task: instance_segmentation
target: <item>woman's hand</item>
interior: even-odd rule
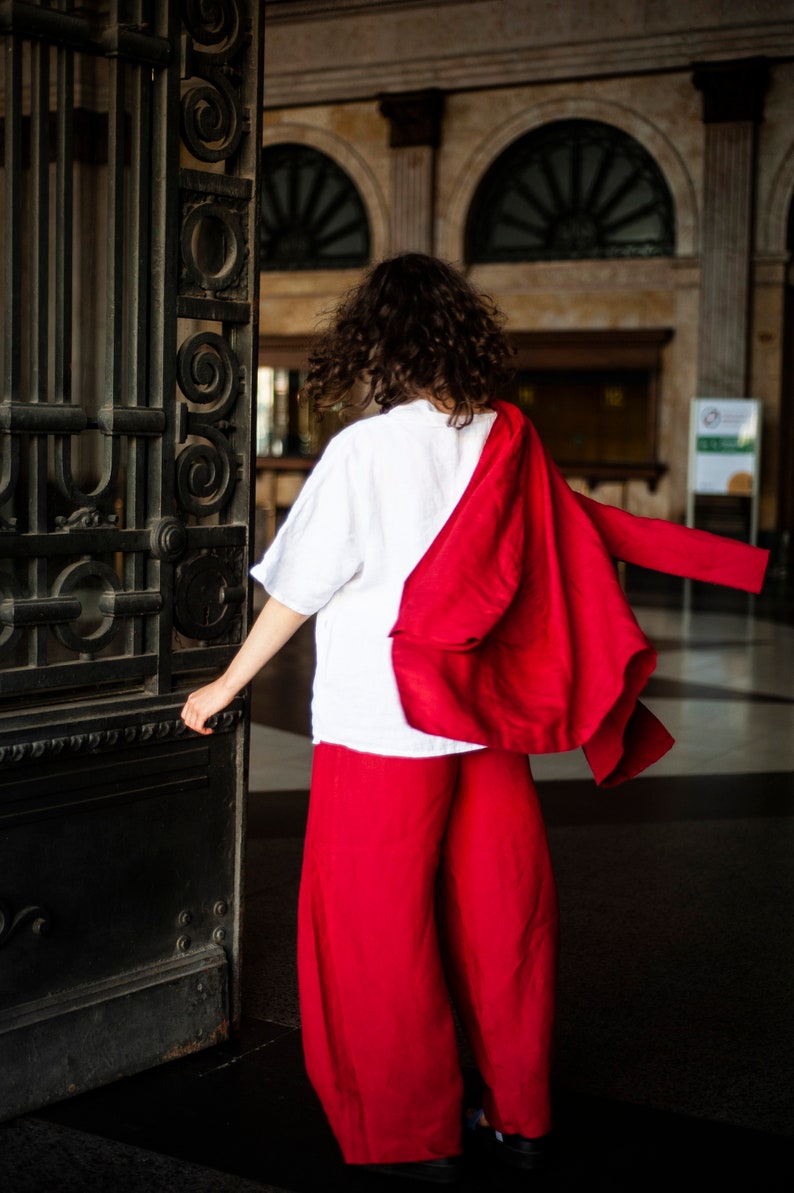
[[[214,681],[196,690],[190,694],[180,714],[187,727],[203,735],[211,734],[213,730],[205,726],[208,719],[226,707],[238,693],[230,686],[225,674]]]
[[[217,680],[191,693],[180,714],[183,721],[191,729],[203,735],[211,734],[212,730],[205,727],[207,720],[227,706],[307,619],[307,615],[298,613],[271,597],[260,613],[247,638],[226,671]]]

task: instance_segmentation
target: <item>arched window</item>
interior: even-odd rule
[[[669,188],[656,162],[636,140],[611,125],[589,120],[564,120],[547,124],[518,139],[494,162],[481,181],[470,208],[466,237],[467,260],[472,263],[666,256],[674,254],[675,212]]]
[[[309,270],[360,267],[368,262],[370,250],[369,228],[365,208],[358,192],[348,175],[331,158],[317,150],[300,144],[285,143],[265,148],[262,155],[262,182],[260,254],[260,268],[264,270]]]

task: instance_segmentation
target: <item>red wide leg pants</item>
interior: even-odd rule
[[[298,963],[304,1046],[308,1072],[348,1163],[390,1163],[455,1155],[461,1151],[462,1087],[448,989],[452,992],[488,1090],[484,1105],[489,1122],[502,1131],[535,1137],[550,1130],[549,1076],[556,965],[557,905],[545,831],[526,757],[494,750],[420,759],[376,756],[321,743],[316,749],[299,908]]]

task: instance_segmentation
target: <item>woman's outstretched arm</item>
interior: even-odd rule
[[[204,726],[208,718],[225,708],[257,673],[278,651],[307,619],[307,615],[298,613],[271,597],[258,616],[248,635],[227,669],[217,680],[192,692],[185,703],[180,715],[187,726],[197,732],[206,735],[213,731]]]

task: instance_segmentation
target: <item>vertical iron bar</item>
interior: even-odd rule
[[[235,159],[235,172],[251,178],[253,185],[248,208],[249,281],[250,321],[246,327],[231,330],[230,341],[244,370],[245,396],[237,402],[234,417],[238,427],[238,455],[244,463],[242,483],[236,486],[228,516],[231,521],[244,521],[248,528],[245,559],[250,564],[253,548],[255,455],[256,442],[255,425],[257,372],[259,347],[259,281],[258,256],[260,216],[261,138],[263,97],[264,6],[253,0],[241,5],[251,31],[241,70],[242,107],[250,119],[250,128]],[[245,837],[245,808],[248,776],[247,766],[250,725],[248,716],[236,730],[235,756],[235,905],[241,909],[244,901]],[[232,1024],[239,1024],[241,1009],[240,965],[242,917],[239,913],[234,920],[231,941],[230,1016]],[[243,612],[241,636],[247,636],[251,615],[251,581],[248,575],[248,597]]]
[[[50,45],[43,40],[31,44],[31,102],[30,255],[29,352],[30,400],[34,403],[46,403],[48,399],[49,359],[49,111]],[[47,470],[48,440],[46,434],[30,436],[28,483],[29,531],[36,533],[47,533]],[[39,597],[48,596],[46,556],[38,556],[29,561],[29,595]],[[30,633],[28,659],[31,666],[46,666],[48,628],[43,624]]]
[[[30,337],[30,389],[32,402],[46,402],[48,386],[49,305],[48,300],[49,258],[49,44],[41,40],[31,44],[31,224],[30,228],[31,270]],[[46,521],[40,521],[40,511],[35,511],[36,522],[29,527],[36,532],[46,528]]]
[[[107,261],[106,312],[105,398],[115,404],[121,404],[122,375],[121,362],[123,326],[124,178],[124,65],[117,56],[108,59],[108,142],[107,165]],[[111,24],[118,24],[118,0],[114,0],[111,6]]]
[[[125,65],[119,57],[109,57],[108,62],[108,135],[107,158],[107,254],[106,263],[104,397],[107,403],[122,405],[124,382],[122,369],[124,270],[124,215]],[[114,475],[119,451],[119,436],[112,434],[104,439],[105,475]],[[119,24],[119,0],[112,0],[110,8],[110,24]]]
[[[5,124],[4,193],[5,216],[4,335],[4,362],[3,397],[14,402],[20,400],[21,378],[21,323],[22,179],[22,122],[21,99],[22,40],[12,34],[3,38],[3,51],[5,58]]]
[[[8,34],[3,40],[5,79],[4,111],[5,137],[4,168],[4,273],[3,296],[4,313],[3,390],[0,399],[10,402],[20,401],[22,384],[21,371],[22,246],[23,240],[22,215],[22,119],[21,96],[22,68],[22,39]],[[2,435],[2,461],[0,465],[0,486],[4,499],[10,497],[12,501],[12,513],[19,518],[24,517],[24,498],[15,493],[19,476],[20,446],[19,438],[12,434]]]
[[[55,401],[67,403],[71,401],[72,386],[71,381],[72,328],[73,212],[74,52],[64,45],[57,48],[56,121],[55,289],[54,328],[55,351],[54,364]]]
[[[130,205],[128,242],[128,266],[129,286],[126,307],[128,318],[128,346],[127,359],[128,401],[130,405],[143,406],[147,404],[147,375],[148,278],[151,176],[149,155],[151,139],[151,93],[152,71],[148,66],[133,66],[132,111],[130,143]],[[146,519],[146,469],[148,449],[145,438],[130,436],[127,442],[127,464],[125,514],[127,527],[143,527]],[[142,553],[134,552],[125,557],[125,587],[134,591],[145,586],[145,568]],[[126,653],[133,656],[143,651],[143,618],[129,618],[126,629]],[[136,0],[132,21],[140,27],[143,23],[142,0]]]
[[[57,47],[56,88],[56,169],[55,192],[55,284],[54,307],[54,398],[55,403],[71,404],[72,399],[74,207],[74,103],[75,81],[74,51],[63,44]],[[71,454],[71,437],[56,435],[53,445],[56,476],[59,480],[64,470],[64,462]],[[60,0],[60,11],[71,13],[74,0]]]
[[[149,376],[150,405],[167,410],[166,431],[151,445],[148,463],[149,520],[175,513],[174,487],[176,368],[177,313],[176,306],[178,259],[178,203],[180,68],[179,54],[175,53],[169,65],[155,76],[153,88],[152,128],[152,209],[150,290],[155,317],[151,321]],[[172,687],[172,649],[174,582],[175,568],[171,562],[150,559],[147,587],[159,589],[163,599],[163,608],[159,618],[147,618],[146,651],[158,654],[158,669],[154,682],[156,692],[169,694]],[[179,46],[180,18],[177,0],[168,0],[153,7],[155,34],[168,40],[175,48]]]

